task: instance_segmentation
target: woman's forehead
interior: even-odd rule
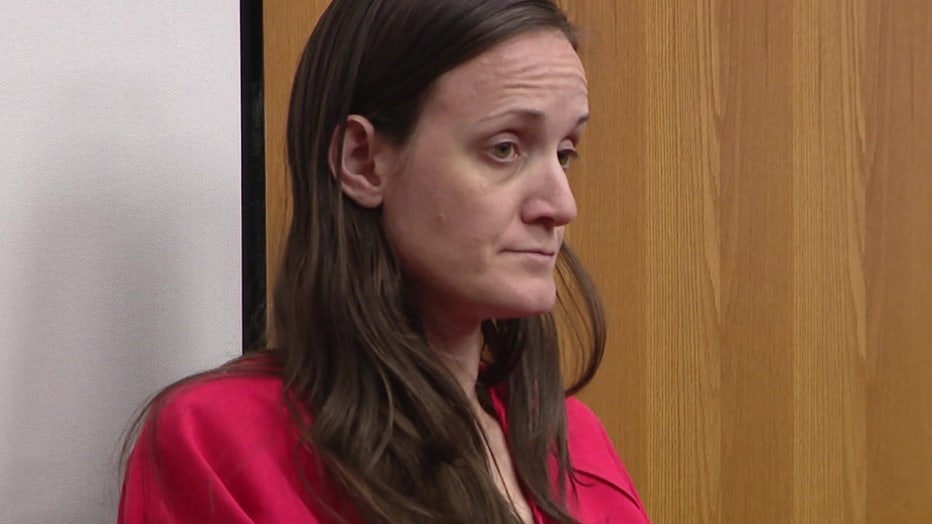
[[[486,119],[489,113],[521,110],[545,112],[557,105],[567,105],[578,111],[587,111],[588,91],[584,68],[570,42],[558,30],[534,33],[514,38],[453,69],[440,78],[432,97],[441,110],[457,113],[467,113]]]

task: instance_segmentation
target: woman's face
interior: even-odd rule
[[[576,217],[577,208],[565,173],[572,162],[588,116],[588,94],[584,69],[573,47],[561,33],[547,31],[518,36],[441,76],[424,107],[412,137],[397,157],[397,168],[386,185],[383,203],[384,227],[406,274],[412,280],[419,305],[425,317],[443,317],[460,322],[478,322],[490,318],[511,318],[544,313],[553,307],[556,294],[553,272],[566,225]]]

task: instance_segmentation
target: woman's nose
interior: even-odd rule
[[[531,186],[531,197],[526,202],[523,219],[527,222],[545,222],[551,227],[558,227],[566,225],[577,217],[577,207],[566,172],[557,157],[553,155],[549,161],[541,163],[529,182]]]

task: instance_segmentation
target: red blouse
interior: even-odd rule
[[[334,519],[319,501],[327,500],[338,514],[352,517],[353,509],[333,503],[342,499],[326,481],[307,456],[297,457],[298,435],[282,395],[282,382],[275,377],[231,376],[189,384],[172,393],[159,415],[155,443],[151,442],[151,425],[144,427],[139,441],[130,457],[121,499],[118,522],[125,524],[162,523],[292,523],[325,524]],[[568,488],[571,512],[583,524],[638,524],[650,522],[626,470],[601,423],[590,409],[572,397],[566,402],[571,460],[577,473],[575,491]],[[505,433],[508,429],[504,403],[493,397]],[[550,521],[535,509],[537,523],[545,524]],[[305,463],[303,480],[298,472]]]

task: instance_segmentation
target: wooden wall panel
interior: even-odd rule
[[[583,33],[583,58],[589,73],[593,119],[571,181],[581,211],[568,236],[593,273],[604,296],[610,322],[609,347],[601,373],[582,397],[601,414],[657,523],[932,523],[932,232],[932,11],[924,0],[562,0]],[[327,1],[290,0],[265,3],[270,270],[274,265],[286,213],[282,132],[290,82],[299,51]]]
[[[285,132],[292,82],[303,49],[318,19],[328,4],[330,0],[273,0],[263,2],[264,75],[265,91],[266,134],[267,264],[267,289],[271,290],[276,274],[290,210],[288,197],[289,191],[286,168],[287,156]]]
[[[795,311],[793,349],[795,363],[793,404],[795,419],[794,430],[795,522],[864,522],[866,506],[864,363],[865,291],[863,260],[863,178],[859,163],[858,94],[856,73],[859,61],[855,28],[860,16],[852,2],[799,2],[794,11],[792,91],[793,145],[792,187],[794,196],[793,229],[795,235],[793,253]]]
[[[860,78],[863,130],[862,159],[866,188],[865,249],[867,293],[866,401],[867,405],[867,513],[869,522],[932,522],[932,330],[932,10],[923,0],[908,1],[869,0],[860,4],[864,14],[858,29],[863,32],[863,60]]]
[[[563,2],[571,18],[581,28],[582,52],[589,79],[591,119],[580,149],[582,161],[574,167],[570,179],[579,211],[578,223],[571,225],[566,237],[584,258],[602,294],[609,325],[607,352],[599,375],[582,397],[596,410],[618,446],[637,484],[642,487],[648,480],[649,423],[654,419],[647,411],[650,377],[647,370],[652,354],[647,350],[649,331],[648,312],[644,305],[648,297],[647,267],[648,231],[643,225],[648,218],[646,137],[643,131],[647,117],[645,105],[638,103],[620,103],[624,101],[641,101],[647,97],[648,85],[642,72],[646,61],[643,19],[649,14],[643,2],[591,3]],[[592,162],[597,158],[605,158],[604,162]]]
[[[722,2],[706,21],[712,40],[710,55],[718,57],[721,68],[705,74],[705,78],[716,78],[720,86],[714,104],[718,127],[702,129],[718,142],[720,172],[711,174],[718,179],[722,299],[719,323],[722,335],[718,351],[722,373],[722,401],[721,488],[722,520],[726,522],[766,522],[780,514],[786,522],[793,503],[793,412],[791,402],[793,390],[793,268],[792,103],[792,6],[786,1],[750,2]],[[686,522],[685,514],[675,520]]]

